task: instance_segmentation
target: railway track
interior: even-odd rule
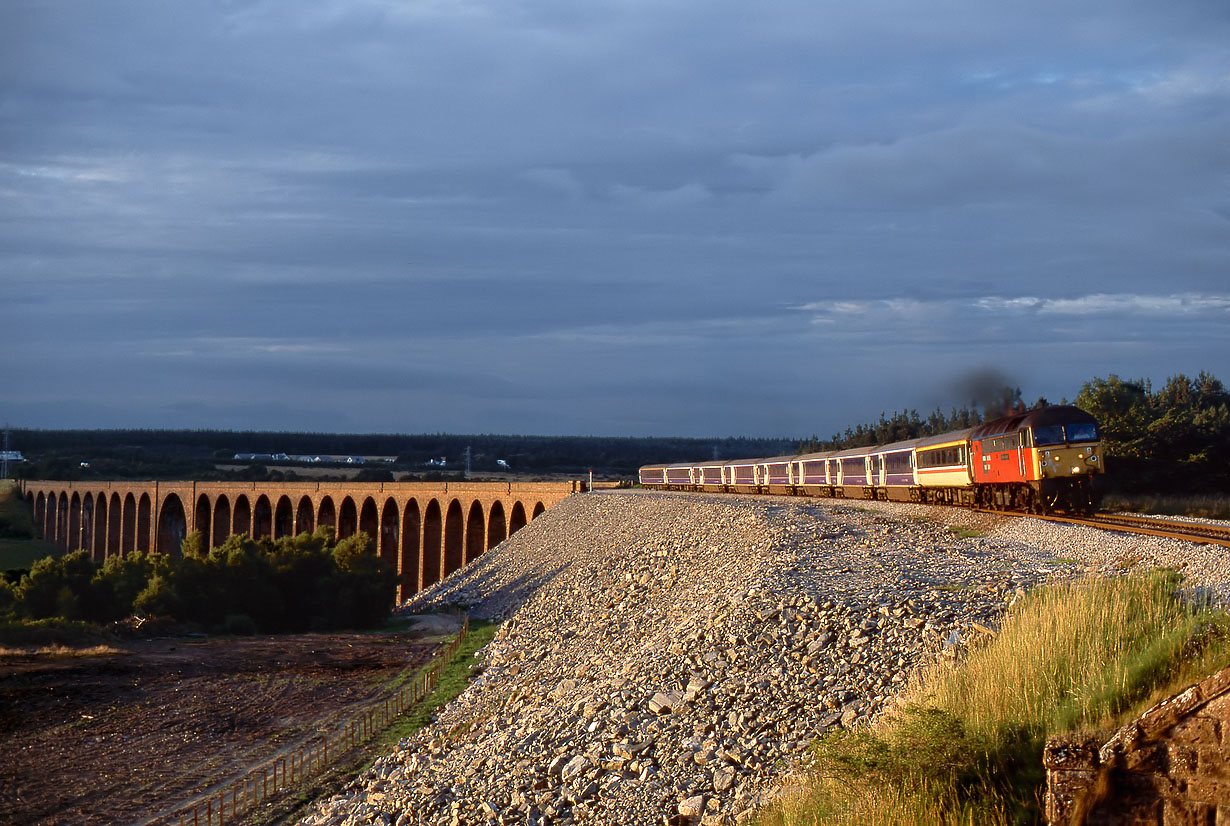
[[[1215,544],[1230,548],[1230,525],[1211,525],[1163,518],[1101,513],[1079,517],[1071,517],[1051,515],[1042,516],[1023,513],[1019,515],[1071,524],[1082,525],[1106,530],[1177,539],[1196,543]],[[994,513],[1005,513],[1002,511],[987,511]]]

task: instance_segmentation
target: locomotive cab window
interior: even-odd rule
[[[1054,425],[1056,426],[1038,427],[1033,428],[1033,436],[1034,444],[1040,446],[1064,444],[1064,434],[1062,425]]]
[[[1065,431],[1068,442],[1078,442],[1097,441],[1099,438],[1096,425],[1092,423],[1066,424]]]
[[[1097,441],[1099,437],[1097,426],[1092,423],[1078,423],[1033,428],[1033,441],[1036,446],[1060,445],[1065,443]]]

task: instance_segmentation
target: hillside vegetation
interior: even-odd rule
[[[1148,705],[1230,664],[1230,622],[1225,614],[1186,605],[1175,592],[1179,577],[1167,571],[1147,575],[1049,586],[1033,591],[1011,611],[994,642],[973,651],[961,665],[928,671],[906,696],[902,707],[869,730],[827,734],[817,742],[810,778],[763,815],[762,826],[807,826],[823,824],[1011,824],[1040,822],[1043,786],[1042,749],[1048,736],[1080,729],[1112,729],[1141,713]]]

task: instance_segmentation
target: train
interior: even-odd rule
[[[1095,510],[1099,493],[1096,478],[1105,473],[1105,458],[1098,423],[1092,415],[1072,405],[1050,405],[988,421],[975,427],[884,445],[785,456],[690,463],[652,464],[639,468],[639,484],[650,489],[829,497],[951,505],[1040,514],[1054,513],[1085,514]]]

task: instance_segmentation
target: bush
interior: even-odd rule
[[[813,778],[761,815],[762,824],[1005,824],[1038,822],[1042,782],[1041,749],[1049,736],[1082,728],[1115,728],[1158,700],[1230,664],[1230,623],[1226,615],[1187,605],[1177,596],[1178,577],[1169,571],[1149,575],[1066,584],[1037,589],[1015,607],[990,645],[973,650],[957,668],[937,667],[907,696],[909,704],[866,731],[829,733],[818,741]]]
[[[183,616],[183,603],[173,582],[161,574],[155,574],[134,601],[133,606],[135,612],[142,615],[151,616],[166,616],[178,619],[189,619]]]
[[[77,551],[61,557],[49,557],[36,561],[27,575],[23,576],[16,590],[16,594],[20,613],[32,619],[44,619],[59,617],[70,620],[82,619],[81,612],[82,606],[88,603],[88,594],[94,571],[94,565],[86,551]]]

